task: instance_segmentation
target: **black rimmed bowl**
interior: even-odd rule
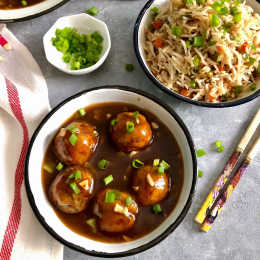
[[[260,96],[260,78],[257,82],[257,86],[255,90],[246,92],[242,94],[236,99],[227,102],[213,103],[198,101],[193,100],[187,97],[185,97],[174,91],[169,89],[162,83],[158,80],[156,78],[151,72],[146,62],[145,57],[145,53],[143,47],[145,39],[145,31],[152,22],[152,15],[151,8],[155,7],[164,8],[168,5],[171,0],[149,0],[144,6],[138,16],[134,29],[134,46],[136,55],[139,62],[142,68],[150,80],[158,87],[167,93],[183,101],[200,106],[209,107],[215,107],[219,108],[224,107],[229,107],[239,105],[250,101]],[[252,1],[248,1],[248,4],[253,7],[256,12],[260,13],[260,4],[254,0],[250,0]]]
[[[26,7],[22,8],[6,10],[0,9],[0,22],[6,23],[13,22],[23,21],[31,19],[42,15],[52,11],[69,1],[70,0],[43,0],[43,1],[31,6]]]
[[[144,92],[127,87],[117,86],[106,86],[84,91],[69,98],[64,101],[55,108],[45,117],[36,130],[31,140],[26,159],[25,174],[25,181],[27,194],[32,208],[36,216],[45,229],[56,239],[65,245],[71,248],[86,254],[103,257],[120,257],[135,254],[147,249],[155,245],[165,238],[179,225],[186,215],[191,204],[194,192],[197,175],[197,165],[193,142],[188,130],[178,115],[169,107],[161,101],[154,97]],[[41,175],[41,167],[45,152],[52,139],[63,122],[71,115],[80,108],[103,102],[123,102],[134,105],[151,112],[157,116],[170,130],[174,136],[180,148],[184,163],[184,178],[183,187],[176,207],[164,222],[160,226],[150,233],[134,241],[121,243],[106,243],[92,240],[73,232],[60,221],[45,195],[42,184]]]

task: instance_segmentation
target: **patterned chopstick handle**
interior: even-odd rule
[[[220,191],[223,187],[227,181],[239,158],[241,154],[240,152],[234,152],[226,164],[223,172],[218,178],[214,186],[208,195],[205,201],[197,214],[195,218],[195,221],[201,224],[202,224],[204,220],[218,196]]]
[[[246,159],[247,160],[244,160],[242,164],[238,170],[233,177],[226,190],[220,195],[211,211],[207,216],[204,222],[201,227],[201,230],[205,232],[208,232],[210,229],[215,220],[220,213],[223,207],[230,196],[237,185],[241,178],[244,174],[250,162]]]
[[[11,50],[11,46],[5,38],[0,34],[0,46],[1,46],[6,50]]]

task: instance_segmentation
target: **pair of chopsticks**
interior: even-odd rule
[[[220,213],[227,200],[230,196],[232,192],[245,172],[250,163],[256,155],[257,151],[260,147],[260,137],[258,137],[252,147],[234,175],[231,177],[232,172],[234,168],[238,162],[247,145],[254,134],[260,122],[260,107],[257,112],[243,136],[238,145],[235,151],[232,155],[227,162],[223,171],[218,178],[215,184],[211,190],[202,206],[195,217],[195,221],[201,224],[201,231],[208,232],[217,217]],[[225,184],[229,182],[229,184],[224,188]]]

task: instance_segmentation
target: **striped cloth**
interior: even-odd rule
[[[0,260],[24,260],[59,260],[63,258],[63,246],[54,240],[42,227],[34,216],[27,199],[23,181],[24,177],[24,166],[26,153],[28,146],[30,137],[38,124],[43,117],[50,109],[49,105],[47,88],[45,80],[39,67],[30,53],[8,30],[5,26],[0,24],[0,34],[12,45],[12,50],[7,51],[0,47],[0,56],[4,59],[0,64],[0,197],[1,201],[0,216]]]

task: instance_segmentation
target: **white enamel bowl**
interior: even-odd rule
[[[44,1],[34,5],[18,9],[8,10],[0,10],[0,22],[13,22],[22,21],[34,18],[47,13],[54,10],[69,1],[70,0],[44,0]]]
[[[89,73],[99,68],[103,63],[106,59],[109,53],[111,47],[111,43],[109,31],[107,26],[104,22],[89,15],[85,13],[73,15],[59,18],[53,25],[46,33],[43,37],[43,42],[45,54],[48,61],[54,66],[58,69],[68,74],[75,75],[81,75]],[[100,33],[103,38],[103,49],[99,59],[97,63],[87,68],[78,70],[71,70],[69,64],[63,62],[62,58],[63,54],[57,50],[55,46],[52,45],[51,39],[55,36],[55,32],[57,28],[62,29],[66,27],[76,28],[80,34],[88,34],[97,31]]]
[[[145,31],[150,25],[152,20],[152,16],[151,8],[155,7],[159,7],[159,9],[167,8],[170,0],[149,0],[144,6],[138,16],[134,29],[134,46],[136,55],[139,62],[142,68],[150,80],[158,87],[167,93],[183,101],[200,106],[211,107],[229,107],[239,105],[250,101],[260,96],[260,79],[256,81],[257,87],[253,92],[249,91],[244,93],[236,99],[227,102],[213,103],[198,101],[193,100],[187,97],[185,97],[174,91],[169,89],[156,78],[151,72],[146,62],[144,49],[143,48],[145,40]],[[253,7],[256,12],[260,13],[260,4],[255,1],[257,0],[248,0],[247,3]]]
[[[158,243],[170,234],[180,223],[184,218],[191,204],[195,186],[197,173],[196,158],[192,139],[188,131],[183,122],[175,112],[156,98],[149,95],[141,91],[126,87],[114,86],[108,86],[96,88],[82,92],[65,100],[50,112],[40,124],[33,136],[27,154],[25,172],[25,179],[27,194],[32,208],[36,216],[45,229],[56,239],[65,245],[71,248],[90,255],[105,257],[120,257],[137,253],[147,249]],[[175,137],[181,150],[184,162],[184,182],[178,203],[173,211],[165,221],[157,228],[152,232],[137,240],[118,244],[114,243],[104,243],[88,239],[73,232],[60,221],[46,197],[43,190],[41,179],[41,166],[47,147],[62,123],[79,108],[103,102],[123,102],[136,105],[155,114],[170,130]],[[166,148],[171,150],[171,147]]]

